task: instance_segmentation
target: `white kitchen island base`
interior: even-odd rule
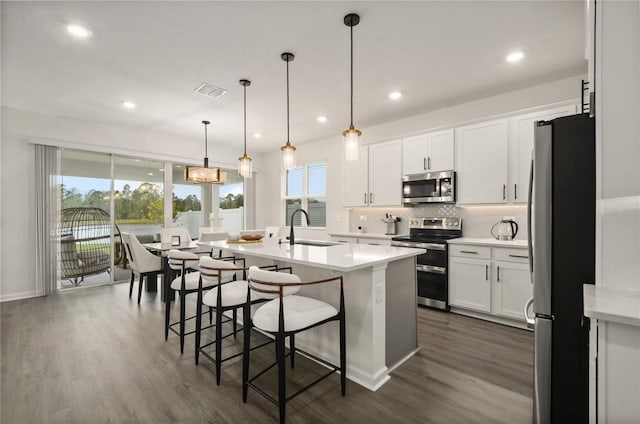
[[[395,247],[343,245],[317,247],[313,246],[236,246],[222,242],[211,242],[206,245],[231,251],[237,256],[245,256],[248,266],[275,263],[281,266],[292,266],[294,272],[304,281],[312,281],[342,275],[344,280],[346,316],[347,378],[373,391],[381,387],[389,378],[389,371],[417,351],[416,257],[423,250]],[[296,336],[296,345],[332,363],[339,363],[339,340],[338,323],[308,330]],[[302,287],[299,293],[325,301],[339,308],[339,282],[331,283]]]

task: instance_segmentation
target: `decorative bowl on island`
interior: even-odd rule
[[[262,234],[243,234],[239,237],[242,239],[246,241],[256,241],[260,240],[265,236]]]

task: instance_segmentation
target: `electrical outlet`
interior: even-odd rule
[[[384,299],[384,288],[383,284],[377,284],[376,287],[376,294],[375,292],[376,298],[376,303],[381,303]]]

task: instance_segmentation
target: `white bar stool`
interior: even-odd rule
[[[286,403],[301,393],[337,371],[341,373],[341,392],[343,397],[346,392],[346,350],[344,293],[342,276],[303,283],[297,275],[262,270],[252,266],[249,270],[247,297],[243,315],[244,327],[243,371],[243,402],[247,401],[248,387],[252,388],[279,407],[280,423],[284,423]],[[295,334],[333,321],[339,321],[340,355],[340,366],[338,367],[316,356],[295,347]],[[290,355],[291,367],[294,368],[294,356],[296,351],[329,367],[330,371],[290,396],[286,396],[286,376],[285,357]],[[276,342],[276,362],[250,378],[249,373],[250,331],[252,326],[273,336]],[[303,286],[314,285],[332,282],[340,280],[340,310],[325,302],[308,297],[293,294]],[[276,399],[254,384],[254,380],[276,365],[278,370],[278,395]],[[252,318],[249,304],[253,292],[276,298],[259,307]],[[290,353],[285,355],[285,337],[290,337]]]

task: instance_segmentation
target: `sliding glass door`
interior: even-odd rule
[[[163,162],[136,158],[114,156],[113,189],[114,221],[120,232],[129,233],[137,237],[141,243],[159,241],[164,218],[164,171]],[[114,281],[128,280],[130,276],[130,270],[123,254],[115,264]]]
[[[61,206],[60,221],[57,231],[57,240],[60,244],[59,250],[57,288],[61,289],[84,285],[105,284],[111,281],[110,273],[112,265],[112,242],[110,222],[111,166],[111,155],[71,150],[63,150],[61,154]]]

